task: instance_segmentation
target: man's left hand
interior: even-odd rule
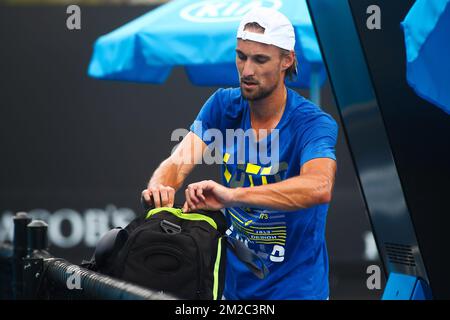
[[[186,201],[183,206],[183,212],[189,212],[200,209],[207,210],[218,210],[227,207],[232,206],[233,203],[234,189],[225,187],[217,182],[210,180],[205,180],[195,183],[189,184],[185,191]]]

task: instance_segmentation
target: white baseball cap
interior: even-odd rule
[[[250,40],[266,44],[273,45],[286,50],[294,50],[295,42],[295,34],[293,26],[287,17],[275,9],[260,7],[261,8],[256,8],[248,12],[241,20],[237,33],[237,38],[244,40]],[[264,33],[257,33],[246,30],[244,31],[246,24],[255,22],[265,29]]]

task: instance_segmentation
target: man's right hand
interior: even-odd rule
[[[158,186],[149,187],[142,191],[142,196],[144,200],[147,204],[156,208],[161,207],[174,207],[175,189],[169,186],[158,185]]]

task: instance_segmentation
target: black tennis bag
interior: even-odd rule
[[[151,208],[145,215],[139,216],[123,229],[115,228],[106,233],[97,244],[93,258],[89,261],[81,263],[83,267],[157,291],[161,291],[182,299],[221,299],[225,280],[226,250],[228,247],[240,260],[244,262],[257,278],[263,279],[269,271],[261,259],[251,251],[240,241],[226,236],[227,222],[221,211],[206,211],[200,210],[194,213],[184,213],[180,207]]]
[[[227,227],[225,218],[220,211],[200,211],[196,213],[183,213],[182,209],[176,208],[163,207],[149,210],[145,216],[138,217],[123,229],[115,228],[104,235],[97,245],[93,260],[83,266],[108,275],[158,291],[171,294],[178,298],[185,299],[220,299],[222,295],[225,273],[226,246],[224,242],[224,235]]]

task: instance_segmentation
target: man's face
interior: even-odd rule
[[[275,46],[247,40],[238,39],[236,51],[236,65],[239,73],[241,93],[243,97],[251,101],[260,100],[270,95],[284,78],[282,71],[280,50]]]

